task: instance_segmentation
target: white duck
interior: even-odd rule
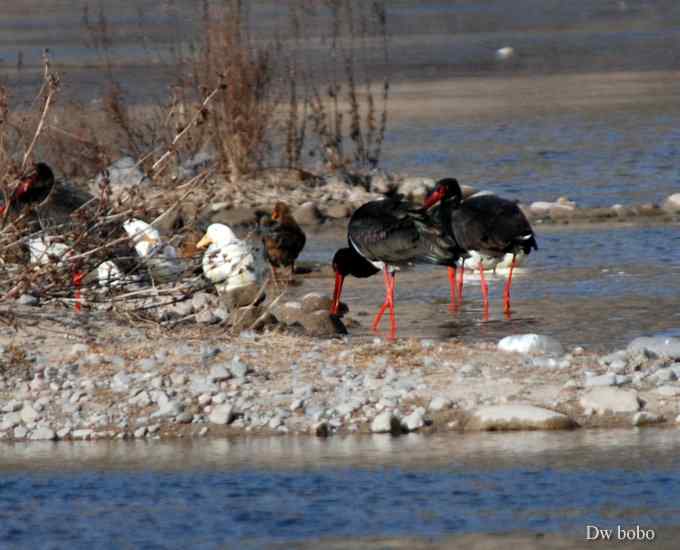
[[[143,259],[152,277],[160,282],[166,282],[178,279],[186,270],[186,266],[178,256],[176,249],[162,240],[159,231],[144,221],[137,219],[130,219],[123,223],[124,229],[130,238],[139,257]]]
[[[258,284],[258,268],[255,257],[249,245],[236,237],[231,228],[223,224],[216,223],[209,226],[205,234],[196,246],[202,248],[208,247],[203,256],[202,265],[204,274],[216,287],[219,294]]]

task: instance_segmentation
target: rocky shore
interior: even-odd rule
[[[401,175],[383,172],[361,175],[343,173],[313,174],[299,170],[271,169],[254,175],[246,180],[230,183],[214,178],[208,184],[209,192],[199,189],[184,201],[177,213],[185,224],[223,223],[233,227],[254,225],[260,211],[269,211],[282,196],[290,204],[297,222],[307,227],[336,222],[344,224],[356,208],[369,201],[381,198],[387,193],[398,192],[418,204],[434,188],[436,180],[430,177]],[[680,192],[670,195],[659,203],[647,202],[636,204],[616,204],[600,207],[581,206],[567,197],[557,197],[551,201],[537,201],[520,203],[520,207],[531,223],[551,225],[614,223],[677,223],[680,219]],[[159,190],[147,189],[145,193],[152,204],[171,204],[185,191]],[[130,189],[131,183],[123,178],[118,186],[111,186],[115,196]],[[490,190],[475,188],[462,182],[461,187],[465,197]],[[133,182],[143,177],[142,172],[134,174]],[[171,225],[175,219],[167,218]],[[96,184],[90,188],[96,190]]]
[[[0,440],[85,440],[139,438],[214,437],[248,434],[308,434],[325,437],[345,433],[494,430],[629,427],[677,424],[680,410],[680,338],[637,338],[625,349],[601,356],[580,348],[565,349],[554,339],[538,335],[514,335],[495,344],[464,345],[454,340],[402,339],[392,342],[377,338],[353,339],[347,336],[323,339],[284,332],[244,332],[238,337],[227,336],[219,326],[179,327],[171,332],[121,323],[102,312],[82,315],[42,308],[35,322],[0,334]]]

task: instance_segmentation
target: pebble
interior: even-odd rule
[[[304,408],[304,400],[302,399],[296,399],[291,402],[290,407],[289,407],[291,411],[295,411],[300,410]]]
[[[169,401],[159,404],[159,409],[155,412],[151,414],[151,418],[156,418],[170,416],[174,416],[178,415],[182,413],[184,409],[184,405],[177,401],[171,400],[167,400]]]
[[[34,440],[48,440],[52,441],[57,439],[57,435],[54,430],[48,427],[43,426],[39,426],[30,434],[29,439]]]
[[[556,355],[563,355],[564,351],[562,345],[555,339],[549,336],[536,334],[523,334],[519,335],[513,335],[505,337],[498,342],[498,349],[502,351],[525,353],[540,353]]]
[[[607,386],[614,386],[617,382],[616,375],[612,373],[602,374],[604,375],[594,376],[586,376],[584,383],[586,387]]]
[[[210,369],[209,374],[207,378],[208,382],[212,383],[224,381],[230,379],[232,376],[231,372],[229,372],[225,366],[220,364],[221,365],[215,365]]]
[[[19,411],[22,407],[23,406],[22,402],[13,399],[8,402],[3,406],[2,411],[8,413]]]
[[[146,436],[147,432],[147,426],[143,426],[135,430],[133,434],[135,438],[142,438]]]
[[[25,402],[23,407],[20,413],[22,421],[27,424],[30,424],[36,421],[40,416],[40,415],[33,407],[31,403]]]
[[[28,433],[27,429],[21,426],[17,426],[19,427],[14,428],[13,434],[15,439],[25,439]]]
[[[119,372],[112,378],[110,386],[112,391],[117,392],[128,392],[131,381],[131,377],[127,373],[123,372]]]
[[[192,413],[188,411],[184,411],[177,415],[176,420],[179,423],[184,423],[182,424],[190,423],[193,421],[193,417],[194,417]]]
[[[596,387],[585,392],[580,399],[580,403],[583,409],[591,409],[601,414],[608,412],[616,414],[619,413],[633,413],[639,410],[640,406],[636,390],[627,390],[611,387]]]
[[[244,378],[248,373],[253,372],[251,368],[240,360],[239,356],[235,356],[232,360],[228,367],[230,372],[234,377],[239,378]]]
[[[520,404],[494,405],[482,407],[474,411],[465,429],[490,430],[533,430],[540,429],[544,430],[565,429],[573,428],[575,424],[569,417],[561,413],[532,405]]]
[[[37,306],[41,303],[39,297],[34,296],[30,294],[23,294],[16,300],[18,304],[26,306]]]
[[[234,412],[232,406],[229,404],[224,404],[213,407],[208,419],[210,423],[217,424],[221,424],[226,425],[233,421],[234,417]]]
[[[632,421],[633,426],[640,426],[654,424],[659,423],[664,421],[663,417],[646,411],[642,411],[637,413],[633,416]]]
[[[645,352],[648,357],[654,358],[655,356],[662,357],[668,357],[674,359],[680,359],[680,338],[657,336],[652,337],[639,337],[633,340],[628,346],[629,352]]]
[[[661,396],[666,397],[674,397],[680,395],[680,386],[667,385],[663,385],[656,388],[655,393]]]
[[[445,397],[441,396],[437,396],[432,399],[428,407],[430,411],[436,412],[451,408],[452,406],[452,401]]]
[[[83,439],[83,440],[91,438],[94,432],[90,429],[77,429],[72,432],[72,438],[75,439]]]

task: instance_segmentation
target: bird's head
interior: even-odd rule
[[[453,199],[454,202],[459,203],[462,199],[462,192],[458,181],[454,178],[444,178],[437,182],[434,189],[427,196],[424,203],[424,207],[428,209],[443,200],[448,199]]]
[[[32,169],[24,174],[21,179],[19,184],[12,195],[13,200],[33,203],[38,202],[42,202],[49,194],[55,182],[54,174],[49,166],[42,161],[33,165]]]
[[[349,275],[360,278],[364,278],[373,275],[380,270],[353,249],[354,248],[346,247],[336,251],[332,261],[332,265],[335,275],[335,284],[331,309],[331,314],[338,315],[340,308],[340,298],[344,279]]]
[[[291,216],[289,207],[286,203],[282,202],[277,202],[274,207],[271,215],[271,219],[275,221],[283,222]]]
[[[223,224],[216,223],[210,225],[207,229],[205,234],[196,245],[197,248],[205,248],[212,244],[215,244],[221,247],[238,241],[238,239],[230,227]]]

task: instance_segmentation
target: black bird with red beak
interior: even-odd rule
[[[54,174],[47,164],[41,162],[35,164],[32,170],[24,175],[21,179],[19,184],[14,190],[8,200],[9,206],[0,206],[0,215],[4,214],[6,209],[11,213],[19,213],[25,206],[40,204],[48,197],[54,185],[55,181]]]
[[[397,196],[364,204],[351,217],[348,228],[348,247],[337,250],[333,260],[333,268],[335,272],[335,286],[331,314],[338,314],[344,278],[350,275],[360,278],[370,277],[382,270],[386,289],[385,300],[373,321],[372,329],[377,330],[385,310],[390,309],[390,337],[394,338],[396,334],[396,319],[394,307],[395,273],[401,266],[421,263],[450,266],[455,265],[461,253],[453,240],[444,236],[441,226],[426,211],[411,204]]]
[[[508,252],[513,255],[510,271],[504,287],[504,310],[507,315],[510,311],[510,292],[515,261],[515,255],[521,251],[527,254],[538,247],[532,227],[516,203],[494,195],[474,195],[463,201],[459,182],[453,178],[446,178],[437,182],[436,187],[425,200],[424,207],[434,209],[429,213],[438,219],[447,237],[453,240],[466,252],[462,254],[463,266],[458,283],[458,294],[462,300],[462,289],[464,265],[465,260],[473,252],[488,260],[498,263]],[[484,304],[485,316],[488,316],[488,286],[484,277],[484,262],[480,261],[480,274]],[[455,265],[449,271],[452,300],[455,295]]]

